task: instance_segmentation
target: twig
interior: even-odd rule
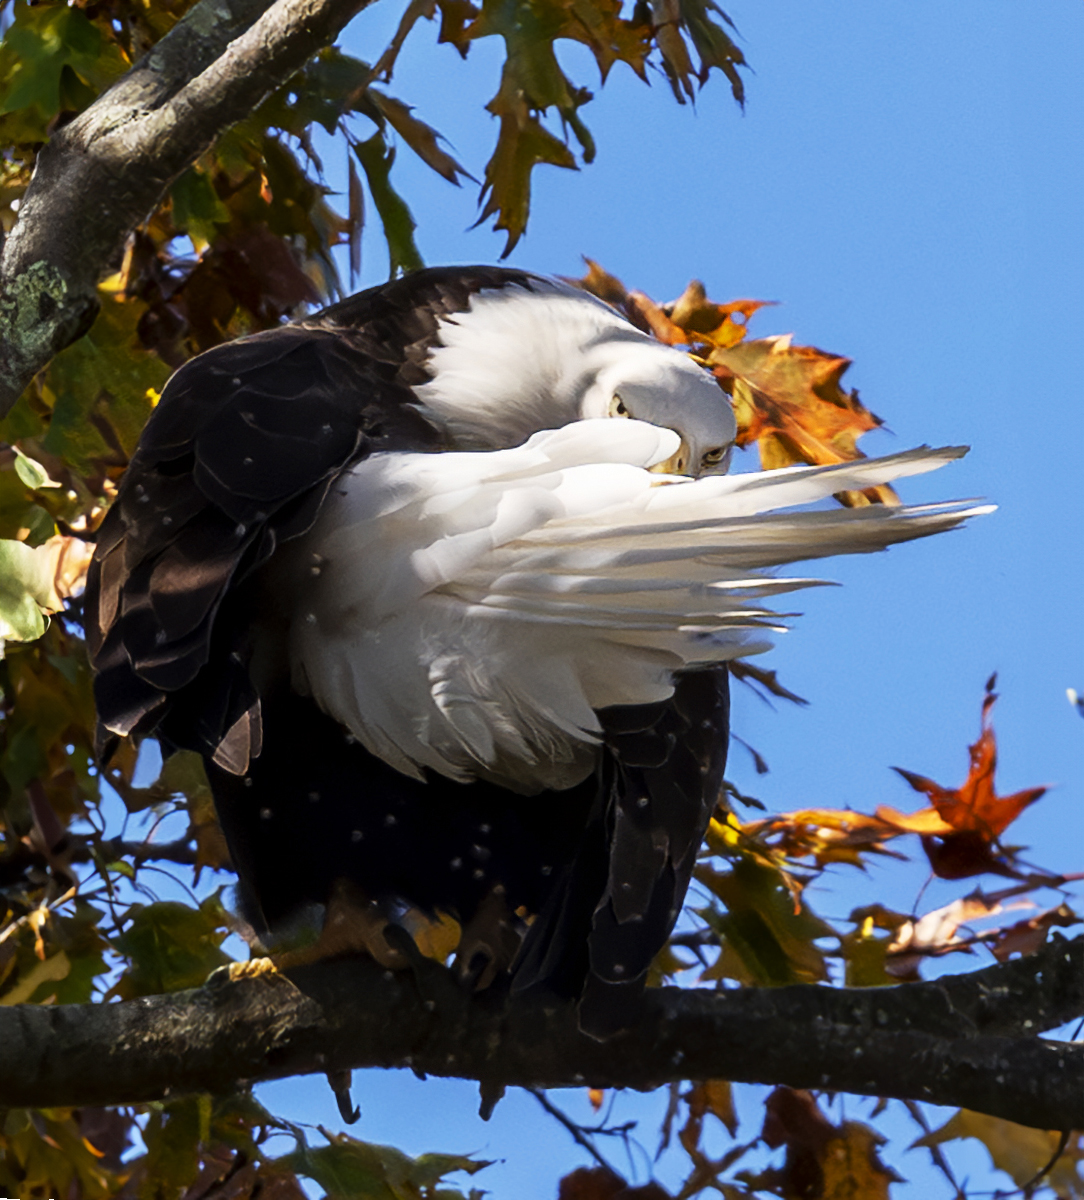
[[[544,1109],[548,1113],[564,1126],[576,1142],[590,1154],[600,1166],[617,1176],[618,1174],[607,1160],[601,1154],[581,1127],[550,1101],[544,1089],[532,1087],[526,1089],[540,1104]]]
[[[1033,1177],[1021,1186],[1020,1190],[1025,1196],[1029,1195],[1034,1188],[1039,1185],[1052,1170],[1067,1148],[1072,1131],[1067,1129],[1062,1131],[1058,1145],[1053,1155],[1043,1168]]]
[[[965,1196],[938,1144],[928,1144],[927,1148],[934,1164],[945,1176],[953,1188],[957,1198]],[[900,1101],[911,1117],[923,1131],[924,1135],[928,1135],[932,1132],[928,1122],[918,1103],[911,1100]]]

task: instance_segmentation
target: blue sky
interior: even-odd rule
[[[1061,871],[1084,869],[1084,725],[1065,699],[1067,686],[1084,691],[1080,334],[1084,312],[1084,85],[1084,9],[1073,0],[1019,6],[1003,0],[870,4],[861,0],[734,0],[726,5],[752,66],[744,115],[716,77],[692,108],[677,108],[662,78],[647,88],[621,66],[582,114],[600,145],[597,163],[580,171],[536,170],[531,224],[510,263],[546,273],[579,274],[581,253],[659,299],[673,298],[696,275],[714,298],[757,297],[780,302],[753,319],[754,334],[784,333],[856,360],[847,379],[889,426],[862,441],[870,455],[926,443],[972,445],[966,460],[902,489],[910,501],[983,496],[1001,507],[961,533],[819,568],[845,586],[800,596],[804,615],[766,660],[811,706],[774,712],[738,690],[734,727],[768,758],[772,772],[758,779],[737,747],[732,777],[776,811],[812,805],[915,808],[919,800],[888,768],[898,764],[951,785],[963,781],[986,676],[999,672],[1000,792],[1049,782],[1053,791],[1014,825],[1011,840],[1029,844],[1034,862]],[[506,1098],[488,1126],[477,1120],[473,1085],[369,1072],[354,1079],[364,1118],[351,1132],[411,1150],[475,1151],[504,1161],[476,1179],[500,1200],[552,1200],[560,1176],[583,1156],[526,1094]],[[500,47],[477,44],[465,64],[425,26],[414,33],[390,88],[445,134],[463,164],[479,178],[496,132],[482,105],[498,87]],[[419,222],[418,242],[428,263],[496,261],[504,236],[475,228],[474,187],[453,188],[416,163],[404,147],[393,174]],[[811,897],[818,910],[835,917],[876,897],[908,911],[927,873],[919,861],[833,877]],[[265,1102],[296,1119],[340,1124],[323,1080],[294,1080],[260,1089]],[[342,44],[371,61],[393,28],[401,7],[382,0],[351,26]],[[947,1194],[919,1153],[888,1157],[914,1183],[892,1189],[895,1200]],[[1005,1186],[1005,1178],[985,1175],[982,1151],[961,1147],[950,1155],[976,1187]],[[656,1098],[620,1100],[617,1118],[639,1117],[649,1147],[662,1105]],[[387,271],[382,241],[376,229],[365,235],[363,284],[379,282]],[[598,76],[586,51],[567,45],[562,59],[575,81],[595,88]],[[922,902],[929,909],[965,893],[969,885],[934,883]],[[744,1139],[759,1131],[757,1090],[740,1099]],[[341,180],[341,151],[333,152],[328,179]],[[561,1098],[586,1117],[582,1094]],[[848,1116],[869,1108],[849,1100]]]

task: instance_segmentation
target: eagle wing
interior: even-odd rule
[[[438,432],[418,414],[410,387],[427,379],[424,363],[443,315],[468,308],[472,296],[481,288],[531,284],[525,273],[484,267],[437,269],[360,293],[304,322],[244,338],[206,352],[182,367],[168,383],[101,527],[86,589],[85,626],[96,677],[100,751],[105,753],[112,738],[157,729],[170,743],[199,750],[239,774],[260,745],[259,700],[244,660],[244,585],[280,544],[311,528],[333,479],[347,466],[379,450],[440,450]]]
[[[222,610],[283,541],[299,536],[312,526],[332,480],[347,466],[377,449],[433,444],[436,432],[405,402],[413,395],[344,331],[287,327],[217,348],[190,362],[172,378],[147,426],[114,503],[101,527],[87,586],[86,621],[102,740],[160,727],[171,742],[201,751],[239,774],[259,748],[259,700],[240,651],[245,627]]]

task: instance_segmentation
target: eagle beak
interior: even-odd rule
[[[676,452],[665,460],[651,466],[648,470],[654,473],[683,475],[688,472],[690,460],[690,451],[683,438]]]

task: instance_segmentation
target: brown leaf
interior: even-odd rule
[[[438,140],[441,136],[435,129],[414,116],[412,107],[395,98],[388,96],[370,88],[368,93],[380,111],[395,130],[424,162],[449,182],[459,186],[459,175],[473,178],[453,157],[440,147]]]
[[[595,1114],[600,1111],[605,1100],[605,1090],[598,1088],[588,1088],[588,1100]]]
[[[811,1093],[779,1087],[766,1100],[762,1139],[772,1148],[786,1146],[786,1159],[782,1169],[772,1169],[749,1181],[755,1187],[771,1187],[788,1200],[868,1200],[888,1200],[888,1185],[901,1178],[880,1162],[876,1148],[886,1140],[873,1130],[857,1122],[845,1121],[839,1126],[834,1126],[820,1109]]]
[[[821,1160],[823,1176],[822,1200],[889,1200],[889,1185],[893,1182],[903,1182],[900,1176],[881,1162],[877,1151],[886,1139],[868,1126],[854,1121],[845,1121],[840,1130],[840,1134],[825,1147]]]
[[[346,234],[348,243],[350,276],[352,285],[360,274],[362,259],[362,236],[365,220],[364,195],[357,169],[355,155],[348,153],[348,213]]]
[[[691,344],[698,343],[725,348],[734,345],[745,337],[747,320],[770,302],[743,299],[724,303],[708,301],[704,286],[699,280],[692,280],[678,299],[666,306],[669,319],[686,333],[685,341]],[[737,315],[741,321],[734,320]]]
[[[845,863],[856,866],[862,865],[862,853],[894,854],[882,844],[900,835],[901,829],[881,818],[880,814],[872,816],[850,810],[808,809],[747,823],[741,831],[749,837],[758,838],[789,859],[812,857],[819,869],[831,863]]]
[[[737,1133],[738,1121],[734,1107],[731,1084],[727,1081],[717,1080],[709,1080],[694,1085],[685,1097],[688,1104],[690,1117],[700,1121],[708,1112],[718,1118],[733,1137]]]
[[[1019,922],[999,932],[996,940],[987,943],[994,956],[1001,962],[1008,961],[1015,953],[1023,956],[1033,954],[1046,942],[1048,930],[1056,926],[1069,926],[1079,923],[1080,918],[1065,902],[1039,915]]]
[[[437,42],[454,45],[462,57],[466,58],[471,38],[466,33],[467,28],[479,14],[479,9],[469,0],[438,0],[441,17],[441,26]]]
[[[530,175],[536,164],[545,163],[576,170],[575,159],[567,145],[545,129],[531,112],[522,92],[507,65],[499,92],[486,108],[500,119],[500,129],[497,146],[486,167],[482,193],[485,201],[478,223],[496,215],[495,230],[505,230],[508,235],[502,258],[511,253],[525,230],[530,203]]]
[[[559,1185],[558,1200],[670,1200],[670,1193],[654,1182],[632,1188],[620,1176],[604,1167],[581,1167],[561,1179]]]
[[[587,274],[577,280],[569,279],[568,281],[618,309],[623,309],[628,297],[628,293],[622,282],[614,276],[610,274],[595,261],[585,256],[584,260],[588,268]]]

